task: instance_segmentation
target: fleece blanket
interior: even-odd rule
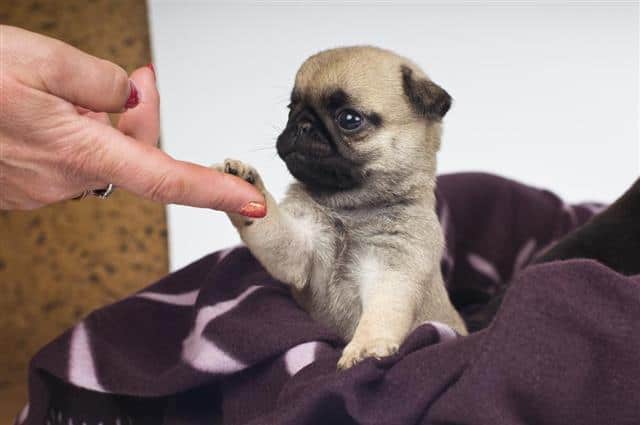
[[[349,370],[337,373],[336,364],[344,343],[333,332],[314,322],[296,305],[283,285],[269,276],[244,246],[214,253],[165,278],[133,296],[96,311],[41,350],[31,361],[29,380],[29,403],[17,417],[17,423],[78,425],[189,424],[589,424],[640,424],[640,276],[623,276],[592,260],[573,260],[527,266],[538,252],[598,212],[598,204],[568,205],[549,192],[490,175],[471,173],[440,176],[438,183],[438,210],[448,247],[441,263],[451,297],[475,332],[463,338],[441,323],[425,323],[410,334],[396,355],[379,360],[370,358]],[[505,285],[510,285],[501,308],[489,326],[481,308]]]

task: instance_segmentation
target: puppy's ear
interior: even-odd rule
[[[412,107],[417,114],[421,115],[433,120],[441,120],[451,107],[452,99],[450,95],[443,89],[433,82],[425,78],[415,78],[412,69],[405,65],[401,65],[403,88],[406,96],[407,96]]]

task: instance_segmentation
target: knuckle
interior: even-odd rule
[[[186,188],[184,183],[181,179],[175,178],[170,174],[165,173],[151,186],[147,192],[147,197],[155,202],[164,203],[176,202],[185,198]]]

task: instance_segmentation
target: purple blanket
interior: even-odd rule
[[[18,417],[17,423],[81,425],[184,424],[553,424],[640,424],[640,276],[623,276],[592,260],[570,260],[526,267],[536,254],[598,211],[596,204],[569,206],[551,193],[485,174],[442,175],[438,182],[438,211],[446,235],[447,249],[442,266],[452,299],[472,328],[483,322],[483,306],[506,285],[511,286],[491,326],[463,338],[441,323],[425,323],[410,335],[396,355],[382,360],[369,359],[343,373],[335,370],[343,343],[334,333],[311,320],[292,300],[284,286],[271,278],[244,247],[212,254],[122,301],[99,310],[46,346],[31,360],[29,403]]]

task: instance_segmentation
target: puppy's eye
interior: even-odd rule
[[[345,109],[337,114],[336,120],[340,128],[348,131],[352,131],[356,130],[362,126],[364,120],[361,114],[354,110],[350,109]]]

